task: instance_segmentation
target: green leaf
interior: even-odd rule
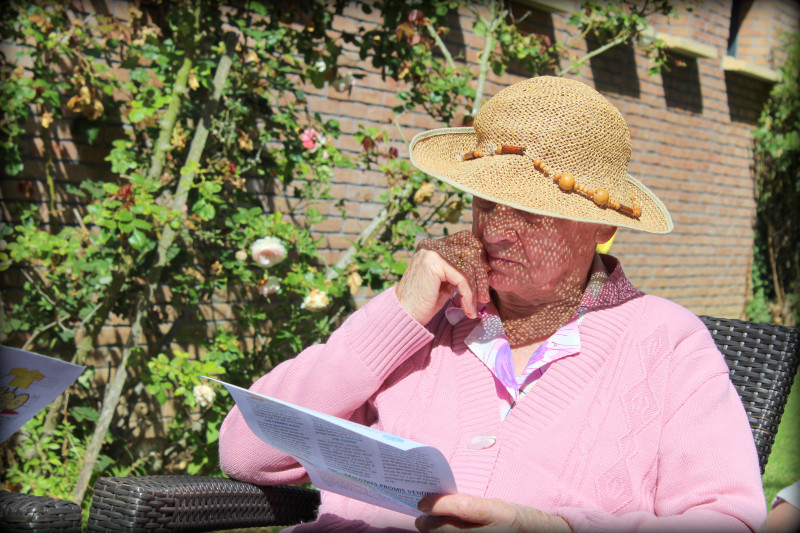
[[[205,181],[203,185],[204,192],[208,195],[212,195],[222,190],[222,185],[214,181]]]
[[[23,163],[12,163],[4,165],[4,169],[7,174],[11,176],[17,175],[21,173],[24,167]]]
[[[99,412],[91,407],[85,406],[78,406],[70,408],[70,413],[79,422],[86,420],[93,422],[97,421],[99,418]]]
[[[146,231],[152,229],[152,224],[145,220],[140,218],[135,218],[132,222],[134,227],[141,229],[146,230]]]
[[[66,184],[65,189],[66,192],[71,195],[82,198],[86,198],[86,193],[80,189],[70,184]]]
[[[249,2],[247,5],[248,9],[252,10],[255,13],[262,16],[267,16],[267,11],[265,6],[260,2]]]
[[[210,220],[214,218],[216,212],[214,206],[208,202],[204,199],[200,199],[193,207],[193,212],[203,220]]]
[[[192,160],[192,161],[187,162],[187,164],[182,167],[180,171],[181,176],[184,176],[198,173],[200,169],[200,164],[196,161]]]
[[[497,76],[503,76],[506,68],[504,64],[500,62],[493,62],[492,67],[493,73]]]
[[[122,61],[120,65],[121,68],[127,70],[131,69],[137,66],[138,64],[138,58],[134,56],[131,56]]]
[[[147,239],[144,233],[138,229],[133,229],[130,233],[128,240],[129,244],[136,250],[139,251],[143,250],[147,243]]]
[[[93,145],[97,138],[99,134],[100,128],[96,126],[86,128],[85,133],[88,144]]]
[[[140,107],[135,107],[130,111],[129,116],[129,120],[134,123],[139,122],[147,118],[152,113],[145,109]]]
[[[111,464],[115,463],[115,460],[105,454],[101,454],[98,458],[95,467],[95,471],[104,472]]]

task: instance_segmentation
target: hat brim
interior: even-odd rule
[[[420,133],[413,138],[410,145],[410,158],[413,165],[422,171],[462,191],[484,199],[536,214],[591,223],[605,224],[658,234],[670,233],[674,226],[669,211],[657,196],[640,182],[628,174],[626,180],[634,202],[643,208],[639,218],[630,217],[611,208],[598,206],[590,199],[579,193],[562,191],[553,181],[534,168],[534,163],[529,157],[482,157],[463,162],[462,155],[476,148],[479,139],[472,127],[435,129]],[[487,177],[502,177],[502,179],[487,179]],[[629,203],[629,198],[617,200]]]

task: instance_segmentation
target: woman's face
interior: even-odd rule
[[[543,216],[521,211],[475,197],[473,204],[473,233],[485,248],[489,265],[489,285],[499,293],[507,292],[526,298],[553,295],[557,296],[566,287],[574,287],[585,283],[597,243],[606,241],[613,235],[614,227]]]

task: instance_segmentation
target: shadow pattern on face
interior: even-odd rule
[[[570,319],[578,307],[586,284],[594,253],[599,226],[591,224],[533,214],[477,198],[473,205],[473,233],[484,248],[489,267],[488,280],[493,292],[493,300],[501,316],[506,334],[512,346],[525,344],[546,338],[556,331]]]

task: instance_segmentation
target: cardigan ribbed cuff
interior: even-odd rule
[[[432,341],[434,335],[425,327],[408,314],[398,301],[395,292],[395,287],[391,287],[374,298],[360,310],[361,316],[358,321],[358,328],[348,328],[348,341],[367,367],[382,381],[392,373],[406,359]]]

